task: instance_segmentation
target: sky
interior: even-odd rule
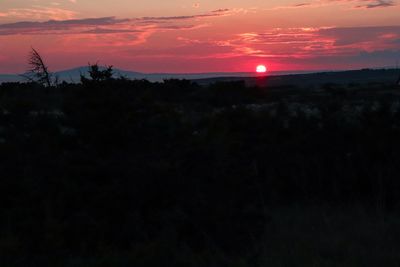
[[[141,72],[157,73],[253,72],[258,64],[264,64],[271,71],[316,70],[339,70],[396,66],[400,60],[400,0],[212,0],[52,0],[0,0],[0,73],[21,73],[28,69],[27,60],[31,47],[37,49],[51,70],[56,71],[97,63],[101,65],[112,65],[117,68]]]

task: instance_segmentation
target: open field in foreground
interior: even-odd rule
[[[202,87],[189,81],[168,80],[162,83],[116,79],[92,80],[86,79],[80,84],[62,84],[48,88],[37,84],[7,83],[0,85],[0,217],[0,265],[10,267],[63,266],[67,267],[108,266],[316,266],[397,266],[400,261],[400,179],[400,89],[392,83],[342,84],[325,84],[308,90],[303,86],[257,87],[245,86],[244,82],[221,82]]]

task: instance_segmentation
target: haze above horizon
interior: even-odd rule
[[[174,0],[169,1],[89,0],[2,0],[0,4],[0,73],[21,73],[27,69],[27,56],[32,46],[38,50],[52,70],[62,70],[97,62],[101,65],[113,65],[123,69],[147,73],[199,73],[222,72],[254,72],[257,65],[265,65],[270,71],[329,70],[356,69],[395,66],[400,59],[400,0],[312,0],[306,1],[278,0],[264,1],[258,0],[196,1]]]

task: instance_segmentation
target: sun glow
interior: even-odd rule
[[[259,73],[266,73],[267,71],[267,69],[265,65],[258,65],[256,68],[256,72]]]

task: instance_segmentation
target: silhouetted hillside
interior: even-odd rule
[[[204,85],[222,81],[237,81],[244,80],[248,86],[267,86],[271,87],[278,86],[285,86],[289,85],[308,88],[313,87],[318,87],[322,85],[330,83],[344,85],[359,85],[373,83],[393,84],[398,78],[400,70],[396,69],[365,69],[363,70],[341,71],[324,72],[286,75],[270,75],[268,74],[264,77],[249,77],[245,78],[241,77],[221,77],[201,79],[194,79],[193,81],[199,84]]]
[[[400,261],[400,210],[400,96],[394,83],[362,84],[326,84],[308,90],[297,84],[298,78],[291,86],[249,87],[243,81],[214,83],[204,87],[187,80],[167,80],[161,83],[152,83],[145,80],[107,79],[99,81],[84,78],[80,84],[62,83],[55,87],[44,87],[35,83],[3,83],[0,87],[0,174],[0,265],[9,267],[64,266],[343,266],[397,266]],[[314,77],[328,76],[332,80],[336,74],[320,74]]]
[[[245,80],[247,85],[251,86],[256,85],[262,85],[266,81],[272,86],[278,86],[292,84],[299,86],[311,86],[320,85],[324,83],[358,83],[381,82],[392,82],[397,76],[398,71],[394,69],[373,69],[346,71],[316,72],[317,71],[274,71],[266,73],[265,75],[251,72],[237,72],[231,73],[227,72],[205,73],[145,73],[130,71],[119,69],[114,69],[114,78],[124,77],[130,79],[146,79],[153,82],[161,82],[165,79],[185,79],[194,81],[199,84],[203,85],[207,85],[214,82],[223,81],[234,81]],[[79,83],[80,79],[80,75],[88,76],[89,66],[85,66],[56,72],[53,75],[58,77],[60,81],[64,81],[70,83]],[[24,81],[22,75],[0,74],[0,84],[3,82],[13,82]],[[259,81],[263,76],[266,80]]]

